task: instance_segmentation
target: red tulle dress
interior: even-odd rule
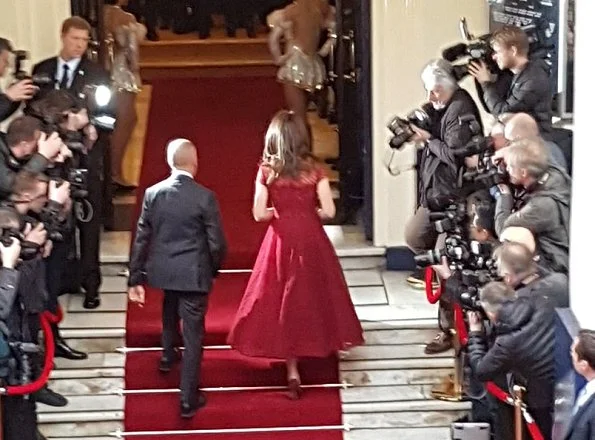
[[[332,244],[324,231],[321,220],[318,215],[317,183],[324,177],[324,170],[318,166],[298,179],[278,178],[268,185],[269,199],[278,215],[272,220],[263,241],[251,276],[228,338],[228,343],[244,355],[277,359],[305,357],[326,357],[340,350],[363,344],[363,331],[351,300],[341,266]],[[263,167],[260,180],[266,185],[266,177],[269,170]]]

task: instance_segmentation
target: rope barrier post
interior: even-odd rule
[[[524,422],[523,413],[523,404],[522,397],[524,389],[518,385],[514,385],[513,388],[514,405],[515,421],[515,440],[523,440],[523,426]]]

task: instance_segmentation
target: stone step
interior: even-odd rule
[[[68,439],[77,438],[80,440],[84,439],[101,440],[114,439],[105,435],[110,432],[123,431],[124,427],[122,420],[113,420],[94,422],[79,421],[75,422],[44,422],[40,420],[40,431],[49,439]],[[44,414],[39,419],[55,419],[54,415]]]
[[[126,318],[126,312],[95,312],[91,313],[66,313],[63,320],[60,324],[60,329],[106,329],[110,328],[115,329],[121,329],[125,328]]]
[[[367,403],[363,402],[343,403],[343,414],[381,413],[420,412],[443,411],[463,411],[471,408],[470,402],[449,402],[431,399],[433,400],[411,400]]]
[[[431,385],[439,383],[443,377],[452,372],[451,368],[429,368],[427,369],[387,370],[363,371],[344,371],[340,372],[340,380],[351,384],[357,387],[372,387],[402,385]]]
[[[379,286],[384,287],[383,283],[381,271],[377,269],[357,269],[355,270],[344,271],[344,275],[347,283],[349,287],[366,286]]]
[[[88,310],[83,307],[83,295],[70,295],[65,308],[68,313],[80,313],[91,314],[101,312],[126,312],[128,300],[127,294],[123,292],[119,293],[104,293],[106,292],[100,294],[101,302],[100,306],[95,309]]]
[[[386,265],[386,260],[384,256],[345,256],[339,258],[341,265],[344,271],[363,269],[383,269]]]
[[[61,332],[60,332],[64,339],[70,340],[80,338],[80,339],[97,338],[125,338],[125,328],[100,328],[96,329],[92,328],[78,329],[74,328],[72,329],[61,329]]]
[[[428,400],[432,398],[431,393],[432,385],[427,384],[425,385],[406,385],[384,386],[358,386],[341,391],[341,398],[344,405],[349,404],[358,403],[362,404],[369,403],[411,401]]]
[[[68,345],[74,349],[88,353],[108,353],[115,352],[119,348],[125,346],[125,339],[122,337],[118,337],[114,338],[84,338],[68,339]]]
[[[56,392],[66,396],[71,396],[95,394],[113,394],[124,388],[125,384],[123,377],[93,377],[91,378],[76,378],[54,379],[50,380],[50,388]]]
[[[451,435],[450,428],[436,427],[421,427],[419,428],[397,428],[375,429],[354,429],[343,434],[343,440],[372,440],[387,439],[410,440],[451,440]]]
[[[83,360],[70,360],[62,358],[55,358],[56,370],[86,370],[93,369],[116,368],[124,368],[125,359],[125,355],[121,353],[90,353],[87,359]]]
[[[104,395],[99,394],[95,395],[72,395],[68,396],[68,405],[64,407],[53,407],[45,405],[38,405],[37,410],[38,414],[81,414],[112,413],[124,410],[124,396],[110,394]]]
[[[347,413],[343,415],[343,422],[357,429],[403,428],[416,428],[439,427],[447,428],[457,419],[466,415],[466,410],[443,410],[435,411],[425,409],[417,411],[387,412],[381,412]],[[378,436],[377,439],[391,438]]]
[[[380,320],[362,321],[362,326],[365,331],[380,330],[390,330],[409,329],[414,330],[431,329],[438,330],[438,323],[436,318],[418,319],[385,320]]]
[[[38,424],[51,424],[58,423],[62,424],[67,423],[75,423],[116,422],[122,422],[124,419],[124,411],[107,411],[67,412],[54,412],[56,413],[42,412],[38,414]],[[108,431],[98,431],[97,435],[105,435]],[[64,430],[59,435],[64,435]],[[38,406],[41,408],[42,404]]]
[[[348,352],[341,353],[340,357],[341,361],[374,360],[416,359],[423,359],[427,358],[434,359],[447,357],[451,359],[454,355],[453,349],[447,352],[434,355],[431,358],[424,353],[425,344],[409,344],[407,345],[366,345],[354,348]]]
[[[383,305],[388,303],[388,298],[384,286],[380,285],[381,286],[359,286],[349,287],[349,292],[354,305],[357,306]]]
[[[418,344],[425,344],[430,341],[436,336],[437,330],[432,328],[430,329],[405,329],[395,330],[391,329],[383,330],[365,330],[364,332],[365,340],[367,345],[395,345]]]
[[[454,367],[454,357],[427,357],[419,359],[385,359],[346,361],[341,361],[340,366],[340,371],[360,371],[397,370],[430,369],[435,369],[450,368]]]
[[[435,325],[437,325],[438,305],[423,304],[376,305],[356,306],[356,312],[361,322],[391,321],[408,320],[433,320]]]
[[[78,380],[104,378],[124,378],[124,368],[111,368],[108,367],[104,368],[63,369],[53,370],[50,376],[50,380],[74,379]]]

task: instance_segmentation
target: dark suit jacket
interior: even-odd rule
[[[21,103],[19,102],[13,102],[9,99],[7,95],[1,92],[0,93],[0,122],[4,121],[4,120],[9,118],[11,115],[17,111]]]
[[[589,400],[583,405],[573,417],[571,421],[565,436],[565,440],[595,440],[595,396],[591,396]]]
[[[78,99],[82,98],[81,94],[84,92],[85,86],[91,85],[102,84],[108,85],[110,81],[109,73],[99,65],[83,57],[74,72],[74,78],[68,90],[74,97]],[[44,74],[54,78],[58,78],[58,57],[53,57],[40,62],[35,65],[32,72],[33,75],[40,74]],[[55,89],[55,83],[43,86],[33,99],[33,101],[41,99],[51,90]]]
[[[138,221],[135,240],[131,252],[129,285],[133,286],[147,283],[154,287],[166,290],[208,292],[211,288],[213,279],[220,267],[225,256],[227,246],[223,232],[218,204],[214,193],[185,175],[175,175],[147,189],[144,196],[142,212]]]

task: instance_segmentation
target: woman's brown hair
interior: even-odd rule
[[[310,170],[314,161],[314,157],[311,152],[310,136],[307,128],[303,120],[292,112],[286,110],[282,110],[275,114],[268,128],[265,138],[265,145],[262,160],[262,165],[269,168],[273,171],[273,175],[268,179],[270,181],[277,177],[287,177],[294,178],[298,177],[301,172]]]

